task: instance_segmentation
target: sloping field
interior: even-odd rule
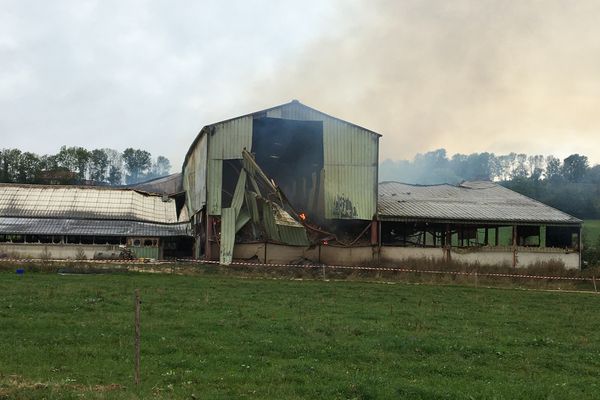
[[[600,233],[600,220],[585,220],[583,226],[583,233],[589,245],[591,245],[595,247],[599,245]]]
[[[162,398],[191,399],[268,398],[275,399],[313,398],[342,399],[409,398],[414,399],[515,398],[542,399],[598,398],[600,391],[600,296],[591,294],[397,284],[243,279],[216,275],[190,276],[123,274],[61,276],[56,274],[28,273],[21,277],[5,272],[0,274],[0,399]],[[133,386],[133,288],[142,289],[142,384],[139,389]]]

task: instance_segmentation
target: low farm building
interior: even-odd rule
[[[113,189],[104,187],[0,184],[0,254],[11,257],[34,258],[46,257],[59,258],[111,258],[118,255],[122,246],[129,246],[137,257],[159,259],[186,256],[191,248],[191,240],[186,209],[177,210],[176,201],[166,196],[156,195],[128,189]]]
[[[568,268],[580,268],[581,228],[582,221],[567,214],[491,182],[464,182],[459,185],[411,185],[394,182],[384,182],[379,184],[379,207],[378,218],[381,225],[380,258],[389,261],[400,261],[407,258],[426,258],[442,260],[453,260],[497,265],[526,266],[540,262],[555,261],[562,262]]]

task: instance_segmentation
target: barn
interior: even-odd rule
[[[343,243],[345,236],[352,235],[369,225],[377,213],[378,149],[380,134],[323,113],[294,100],[285,104],[205,126],[193,142],[185,158],[183,169],[183,184],[197,245],[195,251],[196,256],[217,259],[224,264],[229,264],[234,256],[257,257],[264,261],[285,259],[302,256],[304,249],[316,243]]]

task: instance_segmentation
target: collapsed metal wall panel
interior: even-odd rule
[[[235,233],[236,213],[234,208],[222,208],[221,225],[220,259],[220,263],[224,265],[229,265],[232,261],[234,242],[235,244]]]
[[[186,204],[190,217],[202,209],[206,203],[207,187],[206,178],[207,180],[207,138],[205,134],[198,141],[184,166],[183,173],[183,184],[186,195]]]

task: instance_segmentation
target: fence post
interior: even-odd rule
[[[594,288],[594,290],[597,294],[597,288],[596,283],[595,276],[592,276],[592,280]]]
[[[134,360],[134,369],[135,367],[134,375],[135,385],[140,385],[140,310],[141,306],[140,293],[139,289],[135,289],[134,304],[135,321],[134,340],[135,345]]]

